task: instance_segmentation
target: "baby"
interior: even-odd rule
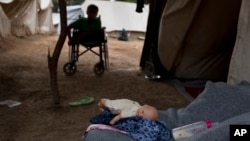
[[[158,120],[158,110],[154,107],[147,105],[145,105],[141,106],[138,102],[127,99],[121,99],[113,100],[102,98],[98,104],[98,105],[101,111],[105,110],[104,109],[104,108],[108,108],[113,114],[117,114],[110,122],[111,125],[113,125],[119,120],[123,118],[129,118],[127,117],[137,116],[148,119],[154,121]]]

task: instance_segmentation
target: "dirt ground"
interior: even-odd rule
[[[99,58],[95,55],[89,52],[81,56],[77,64],[78,70],[74,76],[66,76],[63,71],[63,66],[68,60],[68,47],[65,43],[61,54],[58,66],[58,78],[61,100],[61,108],[53,109],[53,102],[49,82],[49,73],[47,59],[48,49],[52,52],[59,36],[36,35],[19,39],[19,38],[12,37],[6,40],[0,40],[0,101],[9,99],[21,102],[21,105],[11,108],[4,106],[0,106],[0,141],[80,141],[82,136],[89,123],[89,119],[99,113],[97,105],[99,99],[104,97],[112,99],[121,98],[126,98],[135,100],[142,104],[149,104],[154,106],[161,110],[171,107],[179,108],[188,104],[187,100],[177,92],[170,81],[150,81],[144,78],[145,74],[140,69],[139,65],[140,57],[143,45],[143,40],[132,39],[128,42],[120,41],[110,38],[108,40],[110,68],[100,77],[95,76],[93,70],[93,66],[97,63]],[[95,98],[95,102],[91,104],[74,107],[68,106],[68,103],[84,96],[91,96]]]

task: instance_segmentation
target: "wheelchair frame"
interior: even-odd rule
[[[105,69],[108,70],[109,62],[108,52],[107,39],[105,31],[105,28],[102,28],[102,32],[103,34],[101,38],[101,39],[95,41],[87,42],[80,42],[82,43],[76,42],[75,37],[79,32],[78,30],[74,29],[73,30],[73,35],[72,40],[73,38],[73,44],[69,46],[69,55],[68,53],[69,58],[69,62],[66,63],[63,68],[65,74],[69,76],[75,74],[77,70],[77,66],[76,64],[78,60],[78,58],[89,51],[96,55],[100,58],[99,62],[94,65],[94,72],[96,76],[100,76],[104,73]],[[99,47],[99,53],[91,49],[95,47]],[[78,47],[82,46],[86,48],[84,51],[80,51]]]

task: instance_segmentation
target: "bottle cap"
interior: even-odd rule
[[[207,120],[205,121],[207,128],[211,128],[212,126],[212,122],[209,120]]]

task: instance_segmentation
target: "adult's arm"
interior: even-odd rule
[[[231,118],[222,122],[217,125],[216,125],[208,130],[207,130],[189,138],[188,138],[183,141],[229,141],[230,139],[230,125],[235,124],[239,125],[243,125],[250,124],[250,112],[248,113],[242,114]]]
[[[92,130],[90,131],[84,135],[82,141],[136,141],[134,140],[128,136],[127,135],[112,131],[106,130]]]

